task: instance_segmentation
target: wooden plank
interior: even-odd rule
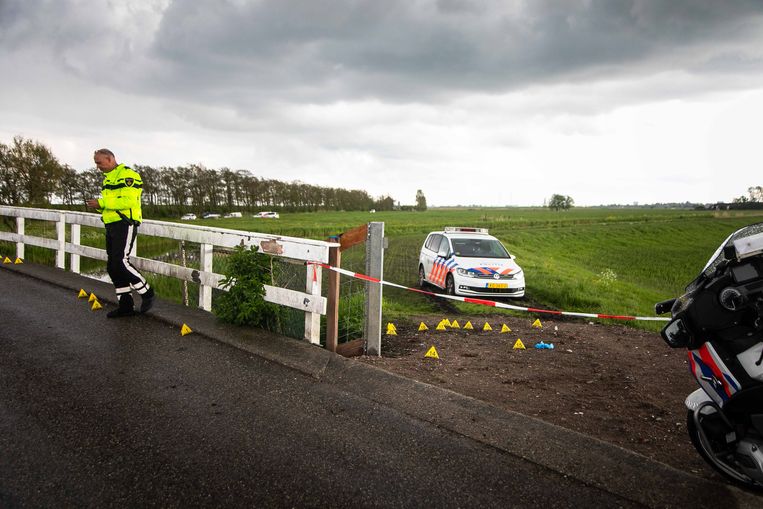
[[[355,245],[366,242],[368,232],[368,225],[365,224],[347,231],[340,235],[340,240],[341,250],[343,251]]]
[[[54,250],[58,249],[59,243],[57,239],[51,239],[26,235],[21,235],[14,233],[4,232],[0,232],[0,240],[4,240],[17,243],[21,243]]]
[[[312,295],[302,292],[266,285],[264,285],[266,291],[265,296],[266,301],[290,307],[310,313],[326,314],[326,298],[321,296]]]
[[[66,251],[72,255],[83,256],[89,258],[103,261],[107,260],[107,252],[103,249],[66,242]]]
[[[0,206],[0,215],[33,219],[52,221],[58,221],[60,217],[61,212],[56,210],[5,206]]]
[[[185,267],[155,260],[138,257],[131,257],[131,263],[140,270],[171,277],[178,279],[196,283],[213,288],[220,289],[220,283],[225,276],[211,272],[201,271],[197,269]]]
[[[328,242],[315,240],[242,231],[171,223],[154,221],[144,221],[139,229],[142,234],[175,239],[221,247],[232,248],[242,245],[246,247],[256,245],[260,251],[272,255],[307,261],[315,261],[326,263],[328,259],[328,249],[332,244]]]

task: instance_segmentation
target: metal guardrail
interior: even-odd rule
[[[135,256],[135,245],[131,254],[131,262],[141,270],[182,280],[200,283],[199,307],[211,312],[212,289],[222,289],[220,283],[224,276],[213,272],[212,262],[214,248],[231,248],[241,245],[245,247],[256,245],[262,253],[294,260],[328,263],[330,248],[338,248],[339,244],[323,241],[196,225],[189,225],[151,220],[145,220],[140,227],[140,236],[152,236],[192,242],[200,244],[200,269],[193,269],[165,262]],[[92,213],[5,206],[0,206],[0,216],[16,217],[16,232],[0,232],[0,240],[16,242],[16,256],[23,259],[25,244],[56,250],[56,267],[65,269],[66,254],[70,254],[70,271],[80,274],[80,256],[106,261],[107,257],[105,249],[80,245],[80,226],[104,228],[99,214]],[[321,296],[321,268],[315,265],[307,265],[305,292],[265,285],[265,300],[300,310],[305,312],[305,339],[315,344],[320,343],[320,315],[326,315],[327,299]],[[56,223],[56,238],[52,239],[25,235],[25,219],[49,221]],[[69,224],[70,241],[66,242],[66,228]]]

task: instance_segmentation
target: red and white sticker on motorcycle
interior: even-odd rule
[[[737,380],[726,366],[710,343],[705,343],[698,349],[689,351],[690,370],[695,377],[702,388],[716,403],[721,404],[727,400],[736,392],[740,390],[741,386]]]

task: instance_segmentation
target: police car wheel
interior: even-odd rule
[[[455,285],[454,281],[453,276],[449,274],[446,279],[445,292],[446,294],[451,295],[455,295]]]
[[[423,289],[426,285],[425,272],[423,266],[419,266],[419,277],[418,286]]]

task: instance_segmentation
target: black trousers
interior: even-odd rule
[[[150,288],[142,274],[128,260],[137,235],[138,226],[123,220],[105,225],[106,233],[107,271],[115,287],[117,296],[128,294],[133,290],[142,295]]]

